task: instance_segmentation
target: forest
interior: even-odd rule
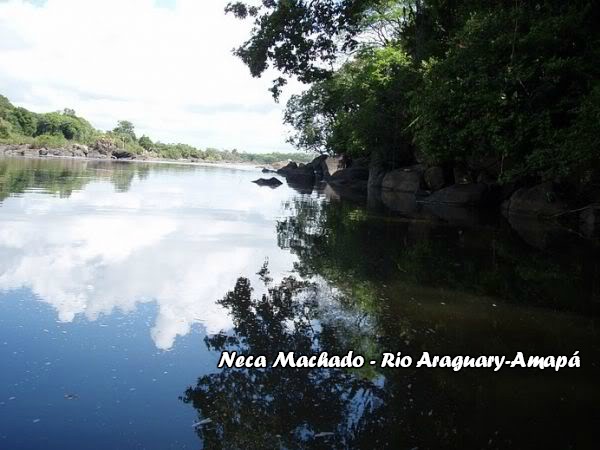
[[[15,106],[4,96],[0,95],[0,144],[25,144],[35,148],[49,148],[58,149],[67,147],[73,144],[79,144],[91,147],[100,146],[111,149],[121,157],[134,157],[142,155],[151,158],[198,160],[209,162],[229,162],[267,164],[290,159],[298,161],[307,161],[311,159],[311,155],[295,152],[248,153],[236,149],[228,150],[212,148],[200,149],[187,144],[169,144],[156,141],[145,135],[137,137],[134,124],[126,120],[119,121],[114,129],[105,132],[96,129],[85,119],[77,115],[73,109],[66,108],[62,111],[46,113],[35,113],[24,108]]]
[[[240,2],[229,3],[225,11],[254,24],[250,37],[234,50],[256,78],[272,67],[281,75],[273,80],[271,91],[277,101],[289,78],[308,84],[306,91],[288,100],[284,120],[294,128],[289,141],[301,150],[366,159],[390,169],[417,163],[446,169],[462,165],[490,167],[485,176],[500,184],[514,182],[533,184],[549,181],[577,186],[597,179],[600,166],[600,61],[599,4],[588,0],[493,0],[265,0],[248,4]]]

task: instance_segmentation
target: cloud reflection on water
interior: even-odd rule
[[[230,319],[216,303],[240,275],[251,276],[267,257],[276,280],[292,269],[294,257],[278,248],[275,236],[275,218],[281,214],[281,203],[289,194],[285,187],[279,190],[261,189],[249,182],[257,173],[213,168],[200,170],[185,170],[172,172],[153,172],[146,179],[136,179],[127,192],[116,192],[109,182],[94,177],[92,181],[66,199],[30,189],[20,196],[7,198],[0,208],[0,291],[28,288],[42,301],[52,306],[61,322],[70,322],[80,315],[91,321],[117,310],[131,312],[142,302],[156,302],[159,312],[149,333],[158,349],[170,350],[177,336],[188,334],[193,323],[201,323],[209,334],[230,327]]]

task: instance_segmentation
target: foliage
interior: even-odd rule
[[[234,51],[249,68],[252,75],[257,77],[264,73],[270,63],[278,70],[287,75],[297,76],[301,82],[311,82],[326,78],[331,70],[329,66],[335,61],[340,50],[351,50],[357,46],[354,37],[360,29],[359,24],[363,12],[373,0],[325,0],[317,1],[295,0],[263,0],[259,7],[239,2],[229,3],[225,11],[243,19],[250,17],[255,20],[251,38]],[[276,78],[272,90],[276,99],[284,82],[284,78]]]
[[[591,168],[600,166],[598,104],[600,69],[600,32],[597,26],[600,7],[590,0],[529,2],[473,0],[391,0],[349,1],[271,1],[255,9],[237,3],[226,8],[240,18],[253,17],[255,26],[249,39],[236,52],[257,77],[271,65],[283,74],[313,84],[302,94],[290,98],[284,120],[294,128],[290,141],[300,149],[340,154],[373,155],[393,165],[410,163],[412,158],[431,164],[460,164],[474,160],[491,162],[496,168],[491,175],[502,181],[581,178]],[[285,78],[277,79],[276,90],[285,84]]]
[[[72,143],[80,143],[93,146],[100,141],[135,155],[146,155],[159,158],[194,160],[212,162],[230,162],[268,164],[280,161],[293,160],[300,162],[309,162],[314,156],[309,154],[272,152],[268,153],[250,153],[212,148],[203,150],[190,145],[178,143],[168,144],[154,141],[144,134],[137,140],[134,124],[122,119],[112,131],[102,132],[94,129],[90,123],[77,115],[74,110],[66,108],[61,112],[38,114],[31,112],[24,108],[13,106],[6,97],[0,95],[0,143],[30,145],[35,148],[63,148]]]
[[[373,152],[384,153],[391,159],[401,162],[409,162],[412,154],[411,136],[407,132],[411,119],[408,107],[408,95],[418,82],[418,75],[405,52],[395,46],[375,49],[365,49],[355,59],[341,67],[330,79],[316,83],[302,95],[292,97],[288,103],[284,120],[297,130],[290,140],[297,147],[307,150],[349,154],[359,156],[369,155]]]
[[[550,178],[566,175],[598,159],[598,146],[592,143],[576,149],[572,141],[576,136],[574,129],[582,120],[581,113],[589,114],[587,108],[591,107],[592,84],[600,75],[598,44],[600,40],[590,24],[591,6],[574,5],[554,8],[546,4],[541,10],[522,7],[516,10],[501,8],[473,13],[451,42],[450,49],[444,59],[430,59],[423,69],[424,81],[421,89],[414,92],[412,102],[416,119],[415,140],[420,149],[434,161],[451,161],[490,157],[503,162],[504,173],[499,174],[507,179],[523,176]]]

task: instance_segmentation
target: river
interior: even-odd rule
[[[250,182],[262,175],[254,168],[50,159],[0,158],[0,449],[359,448],[593,448],[597,443],[600,361],[600,256],[597,245],[573,233],[560,234],[546,225],[511,226],[501,218],[451,212],[450,216],[406,215],[390,209],[390,203],[342,196],[328,188],[260,187]],[[217,369],[222,351],[273,358],[280,351],[363,355],[367,363],[359,368],[289,368]],[[443,368],[415,367],[421,355],[504,355],[510,361],[519,351],[526,355],[580,357],[580,367],[546,368]],[[412,357],[411,367],[382,368],[367,361],[379,361],[386,351]]]

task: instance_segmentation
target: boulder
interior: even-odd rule
[[[266,168],[262,168],[261,172],[264,173],[274,173],[277,171],[270,169]]]
[[[341,170],[336,171],[327,181],[331,185],[343,187],[356,190],[366,190],[369,177],[369,170],[367,167],[355,166],[351,166],[351,167]]]
[[[97,140],[93,147],[93,150],[100,154],[107,155],[111,155],[114,151],[118,151],[119,149],[114,143],[114,142],[108,139],[102,138]]]
[[[473,179],[470,172],[469,168],[465,165],[461,164],[457,164],[453,169],[454,179],[455,184],[473,184]]]
[[[446,184],[445,180],[444,169],[439,166],[433,166],[425,170],[424,175],[424,180],[427,187],[431,190],[435,191],[443,188]]]
[[[488,193],[488,189],[486,185],[477,183],[473,183],[469,184],[457,184],[447,187],[435,192],[422,200],[425,203],[438,203],[465,206],[480,206],[484,204],[486,200],[486,194]]]
[[[385,190],[414,193],[420,189],[423,173],[422,166],[418,165],[399,169],[388,172],[383,178],[381,187]]]
[[[136,158],[134,154],[126,150],[116,150],[112,152],[112,156],[117,159],[131,159]]]
[[[267,186],[273,188],[279,187],[282,183],[280,180],[274,177],[272,177],[267,179],[263,178],[258,179],[253,181],[252,182],[260,186]]]
[[[324,179],[327,180],[332,176],[338,171],[346,168],[346,161],[343,155],[338,156],[328,156],[321,160],[321,172]]]
[[[283,176],[289,181],[298,184],[313,184],[315,180],[315,173],[311,165],[302,164],[298,164],[294,162],[290,162],[284,167],[276,171],[278,174]]]
[[[381,200],[385,207],[392,211],[399,212],[406,214],[411,214],[417,211],[418,207],[415,195],[409,192],[405,192],[382,190],[381,193]]]
[[[508,216],[525,216],[541,218],[547,218],[556,216],[568,210],[567,204],[561,200],[559,194],[556,192],[552,183],[548,182],[527,188],[521,188],[515,191],[508,200],[503,203],[503,212]]]

